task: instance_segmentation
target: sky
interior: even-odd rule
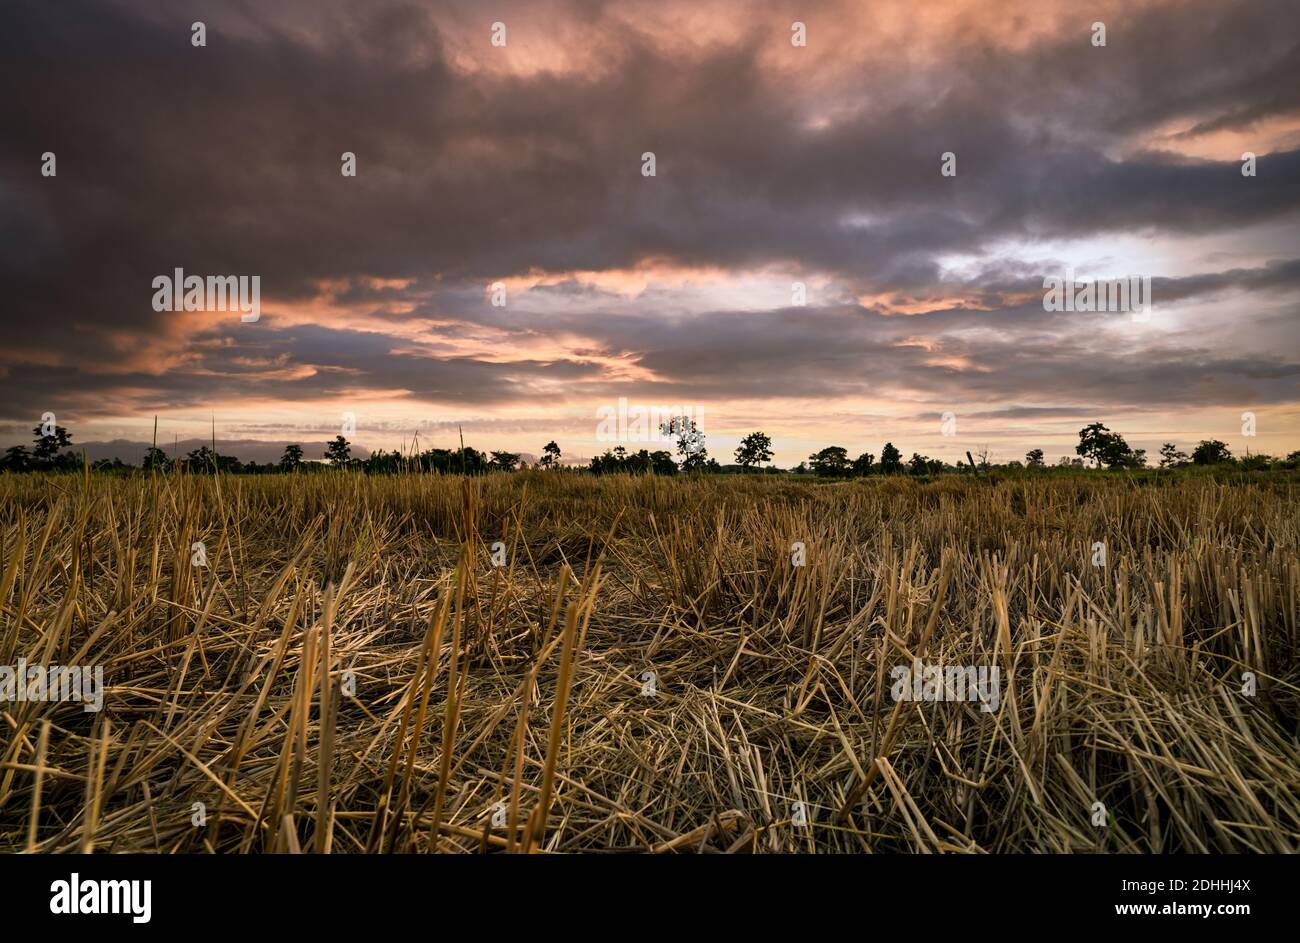
[[[364,449],[469,445],[536,455],[551,438],[574,460],[615,447],[664,447],[603,437],[598,412],[640,407],[696,417],[711,455],[726,464],[743,434],[765,430],[785,467],[830,444],[878,455],[884,442],[949,461],[985,447],[993,460],[1072,454],[1079,428],[1098,419],[1153,456],[1161,443],[1222,439],[1238,454],[1300,449],[1300,2],[1226,0],[1150,2],[857,2],[280,0],[248,1],[8,0],[0,17],[0,319],[0,444],[26,441],[47,411],[80,442],[140,441],[206,438],[303,442],[310,458],[351,419]],[[155,310],[154,279],[179,269],[196,276],[258,276],[261,313]],[[1150,277],[1150,312],[1045,311],[1043,282],[1071,270],[1077,280]]]

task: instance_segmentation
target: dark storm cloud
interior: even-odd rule
[[[1115,23],[1104,51],[1067,34],[1013,54],[974,36],[937,63],[907,63],[888,49],[816,94],[763,64],[767,32],[738,21],[735,41],[684,59],[592,3],[554,5],[557,17],[592,23],[612,60],[599,76],[556,68],[519,74],[461,69],[447,41],[449,22],[527,14],[526,4],[488,15],[471,4],[153,4],[26,0],[5,6],[0,71],[12,93],[0,101],[0,269],[7,348],[0,361],[4,410],[23,416],[55,399],[88,413],[120,406],[184,407],[249,395],[299,402],[362,389],[404,389],[413,398],[488,405],[533,396],[541,384],[565,381],[605,396],[598,368],[583,357],[478,359],[426,349],[329,321],[316,329],[279,328],[273,315],[237,334],[237,347],[187,348],[172,316],[152,311],[150,279],[177,266],[200,274],[260,274],[265,308],[308,303],[324,281],[344,284],[335,303],[399,321],[385,306],[409,301],[417,316],[452,318],[448,338],[479,324],[522,334],[566,328],[589,339],[591,351],[627,356],[692,395],[839,395],[887,383],[971,394],[1032,395],[1060,379],[1069,346],[1034,337],[948,340],[943,346],[987,373],[935,366],[922,348],[897,346],[903,334],[969,326],[1040,330],[1014,291],[1040,291],[1031,272],[986,273],[983,284],[943,286],[941,257],[977,253],[998,240],[1085,237],[1116,233],[1201,234],[1290,217],[1300,205],[1300,150],[1260,155],[1257,178],[1242,178],[1235,153],[1213,161],[1174,157],[1147,148],[1144,133],[1174,121],[1222,129],[1296,113],[1296,43],[1282,29],[1290,4],[1201,2],[1134,10]],[[781,265],[795,272],[822,272],[861,292],[972,293],[1001,312],[941,311],[903,326],[854,310],[703,315],[691,324],[666,325],[652,312],[523,323],[482,303],[485,282],[526,272],[623,269],[648,259],[727,269]],[[1202,386],[1185,382],[1190,369],[1273,396],[1295,394],[1289,366],[1169,350],[1146,360],[1097,353],[1073,398],[1194,400]],[[1184,298],[1220,290],[1293,290],[1297,262],[1282,260],[1262,271],[1230,271],[1178,280]],[[189,45],[191,20],[208,21],[208,48]],[[939,178],[939,154],[958,152],[958,177]],[[58,153],[58,178],[39,176],[40,153]],[[638,173],[642,150],[657,152],[658,177]],[[357,153],[358,177],[339,176],[341,152]],[[180,349],[188,356],[156,365],[148,351]],[[900,80],[919,70],[929,79],[922,94]],[[845,105],[821,127],[813,120],[830,104]],[[407,289],[371,284],[371,279],[410,279]],[[278,374],[259,361],[312,370]]]

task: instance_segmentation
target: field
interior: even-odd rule
[[[57,701],[0,702],[0,851],[325,852],[1292,852],[1300,849],[1299,671],[1300,549],[1296,483],[1267,476],[1239,484],[1183,476],[1137,483],[1117,475],[806,483],[779,476],[667,478],[529,472],[479,477],[20,475],[0,475],[0,665],[103,666],[103,710]],[[999,701],[894,699],[892,668],[922,663],[998,669]]]

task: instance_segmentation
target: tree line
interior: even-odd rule
[[[341,434],[326,444],[319,462],[309,461],[301,444],[288,444],[278,462],[260,464],[217,453],[214,441],[173,459],[154,445],[147,450],[140,466],[132,466],[116,458],[91,462],[92,470],[141,469],[148,471],[179,470],[194,474],[217,473],[271,474],[313,470],[350,469],[373,474],[416,472],[478,475],[496,471],[510,472],[529,467],[519,454],[506,451],[481,452],[469,445],[454,449],[434,448],[413,452],[375,450],[365,460],[351,456],[351,443]],[[772,466],[772,439],[761,430],[746,435],[734,452],[734,465],[723,466],[708,455],[703,434],[690,419],[672,426],[674,451],[641,449],[634,451],[620,445],[592,458],[587,465],[564,465],[561,450],[554,440],[547,442],[533,468],[584,470],[597,475],[616,473],[669,475],[685,473],[783,472]],[[987,448],[955,465],[914,452],[907,460],[893,442],[886,442],[878,456],[866,451],[851,459],[846,448],[832,445],[815,452],[789,472],[831,478],[897,475],[931,476],[946,473],[1012,469],[1047,470],[1043,449],[1031,449],[1024,458],[996,465],[989,461]],[[1132,449],[1121,435],[1097,421],[1081,429],[1074,459],[1063,455],[1055,465],[1060,468],[1148,469],[1145,449]],[[63,426],[34,427],[34,447],[11,446],[0,460],[0,472],[79,470],[83,464]],[[1280,458],[1261,453],[1235,458],[1224,441],[1202,439],[1188,454],[1169,441],[1159,448],[1159,469],[1175,469],[1190,466],[1233,465],[1245,470],[1300,467],[1300,449]]]

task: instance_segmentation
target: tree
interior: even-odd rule
[[[187,454],[185,463],[188,471],[210,472],[217,470],[217,456],[214,450],[205,444],[197,449],[191,451]]]
[[[847,475],[849,468],[849,462],[846,448],[841,447],[827,447],[811,455],[808,460],[814,473],[819,476],[836,477]]]
[[[651,452],[643,449],[629,455],[624,447],[619,447],[612,451],[607,450],[604,454],[591,458],[589,470],[595,474],[619,473],[669,475],[675,474],[679,469],[668,451],[658,450]]]
[[[711,464],[716,465],[709,457],[706,449],[702,448],[697,451],[685,453],[680,466],[681,470],[685,472],[711,470]]]
[[[1103,454],[1112,447],[1113,435],[1103,423],[1097,422],[1083,428],[1079,434],[1079,441],[1075,452],[1085,459],[1093,461],[1097,467],[1101,467]]]
[[[649,453],[652,470],[655,474],[662,475],[672,475],[677,473],[678,468],[669,452],[662,450],[657,450]]]
[[[300,445],[296,444],[288,444],[285,448],[279,463],[280,470],[288,471],[292,471],[296,470],[303,464],[304,452]]]
[[[1120,468],[1143,467],[1145,463],[1145,450],[1131,450],[1121,435],[1111,431],[1099,421],[1083,428],[1079,434],[1080,440],[1075,450],[1079,455],[1093,461],[1096,467]]]
[[[908,463],[910,474],[919,476],[927,474],[930,470],[930,466],[931,460],[927,457],[923,456],[918,453],[914,452]]]
[[[33,428],[35,446],[34,455],[36,462],[40,464],[53,464],[60,452],[71,446],[71,436],[64,427],[55,425],[52,432],[48,434],[42,432],[43,426],[39,425]]]
[[[553,468],[559,466],[561,455],[561,449],[553,439],[545,445],[543,451],[543,455],[537,464],[544,468]]]
[[[881,469],[884,474],[895,474],[901,472],[903,468],[903,464],[901,458],[901,452],[891,443],[887,442],[882,450],[880,461],[880,465]]]
[[[661,432],[666,436],[675,437],[677,445],[677,454],[682,456],[681,471],[688,471],[706,470],[709,466],[708,455],[705,443],[706,435],[698,427],[694,420],[684,416],[674,418],[661,425]]]
[[[1045,468],[1044,453],[1041,448],[1035,448],[1026,453],[1025,460],[1026,466],[1031,469],[1041,469]]]
[[[1187,464],[1188,458],[1187,454],[1177,449],[1175,443],[1167,442],[1162,445],[1159,451],[1161,456],[1159,464],[1159,468],[1169,468],[1180,467]]]
[[[858,476],[867,476],[871,473],[875,458],[873,454],[868,452],[863,452],[853,461],[851,470],[853,475]]]
[[[248,470],[239,461],[235,456],[220,456],[209,446],[205,445],[188,453],[186,457],[173,463],[192,473],[212,473],[218,471],[232,473]]]
[[[1210,465],[1230,462],[1233,458],[1225,442],[1217,440],[1202,440],[1194,449],[1192,455],[1192,463],[1199,465]]]
[[[647,449],[640,449],[637,453],[628,454],[623,460],[622,469],[632,474],[641,475],[650,473],[652,469],[652,461]]]
[[[771,438],[759,430],[744,437],[735,452],[736,463],[743,467],[748,468],[770,461],[772,457],[771,446]]]
[[[32,466],[31,457],[25,446],[17,445],[7,449],[4,458],[0,462],[3,466],[4,470],[17,472],[26,471]]]
[[[170,467],[172,463],[163,450],[152,445],[147,451],[143,460],[143,468],[146,470],[152,470],[167,471]]]
[[[492,451],[490,464],[492,467],[502,471],[511,472],[515,471],[520,461],[520,455],[516,453],[512,453],[504,451]]]
[[[350,445],[344,436],[340,434],[331,442],[327,444],[324,456],[333,466],[346,466],[350,460]]]

